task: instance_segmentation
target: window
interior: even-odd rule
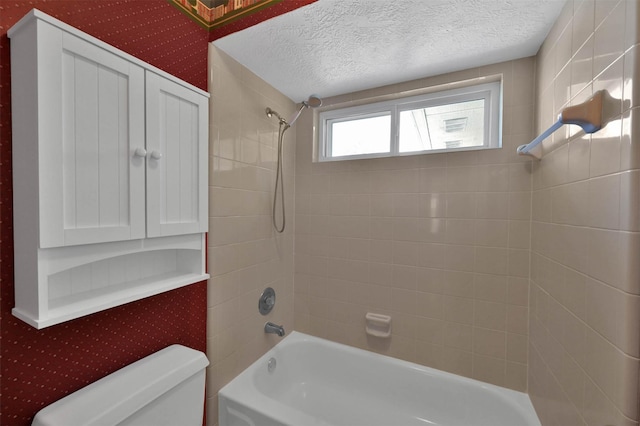
[[[357,106],[320,112],[319,161],[328,161],[416,154],[496,148],[501,147],[501,82],[497,81],[472,86]]]

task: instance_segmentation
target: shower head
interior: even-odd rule
[[[280,123],[286,125],[287,128],[292,126],[299,117],[305,108],[316,108],[322,106],[322,99],[315,95],[311,95],[307,100],[302,102],[300,107],[298,111],[294,115],[288,123],[280,114],[268,107],[265,109],[266,115],[270,118],[274,116],[278,118]]]
[[[314,108],[320,107],[322,104],[321,98],[316,95],[311,95],[307,100],[302,102],[300,108],[294,116],[289,122],[289,126],[292,126],[299,117],[304,109],[309,107]]]
[[[310,95],[307,101],[304,101],[301,103],[307,107],[316,108],[321,106],[322,104],[322,99],[315,95]]]

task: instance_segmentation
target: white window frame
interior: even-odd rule
[[[443,90],[410,97],[400,97],[395,99],[349,107],[326,110],[319,113],[318,155],[317,160],[321,162],[414,155],[449,152],[480,150],[502,148],[502,83],[500,79],[492,82],[477,84],[454,89]],[[470,101],[485,99],[484,126],[484,144],[481,146],[399,152],[399,117],[401,112],[416,109]],[[391,115],[390,148],[389,152],[343,156],[334,157],[330,155],[332,146],[331,135],[332,124],[340,122],[379,116]]]

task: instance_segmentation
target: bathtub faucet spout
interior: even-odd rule
[[[264,328],[265,333],[271,333],[276,334],[281,337],[285,336],[285,332],[284,327],[270,322],[266,322]]]

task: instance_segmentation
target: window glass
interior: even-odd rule
[[[367,154],[390,152],[390,140],[391,118],[387,113],[387,115],[364,118],[359,118],[346,121],[339,121],[331,123],[331,156],[334,157]]]
[[[453,89],[432,92],[417,96],[401,97],[389,100],[342,108],[327,109],[319,113],[318,161],[326,161],[416,154],[426,153],[496,148],[501,147],[501,81],[496,81]]]
[[[485,128],[484,124],[485,108],[485,100],[481,99],[409,110],[400,112],[399,152],[403,153],[408,152],[430,150],[442,150],[466,147],[479,147],[484,145]]]

